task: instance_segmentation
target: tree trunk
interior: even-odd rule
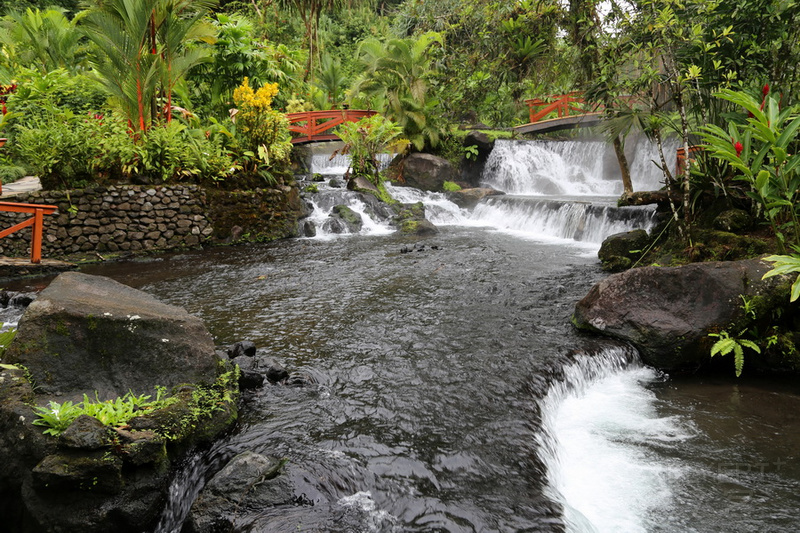
[[[629,167],[626,156],[624,152],[624,146],[620,136],[615,136],[612,142],[614,147],[614,149],[619,165],[623,183],[624,193],[628,194],[633,192],[633,188],[631,178]]]

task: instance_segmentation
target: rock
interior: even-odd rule
[[[396,204],[394,208],[397,214],[392,222],[398,227],[401,234],[405,235],[428,236],[438,233],[438,229],[425,218],[425,209],[423,204],[420,202],[416,204]]]
[[[240,390],[250,390],[262,387],[265,380],[264,375],[254,370],[241,370],[240,373],[238,382]]]
[[[337,217],[345,223],[349,233],[358,233],[361,229],[363,225],[363,220],[360,214],[353,211],[350,207],[343,205],[337,205],[333,207],[331,214],[332,217]]]
[[[334,188],[343,188],[343,184],[340,180],[333,178],[331,179],[330,179],[328,183],[329,187]]]
[[[347,226],[343,220],[337,217],[328,217],[323,224],[323,230],[328,233],[335,234],[342,234],[347,232]]]
[[[447,181],[454,181],[456,178],[456,173],[449,161],[443,158],[429,154],[419,153],[415,153],[408,156],[403,162],[402,179],[407,186],[429,191],[442,191],[444,182]]]
[[[301,222],[302,228],[300,234],[305,237],[311,238],[316,236],[317,230],[316,226],[313,221],[309,220],[305,220]]]
[[[666,191],[638,191],[629,193],[623,193],[617,203],[618,207],[647,205],[655,203],[660,211],[670,210],[670,200],[674,203],[679,205],[682,200],[679,193],[670,193]]]
[[[251,357],[255,357],[257,350],[256,345],[251,341],[240,341],[235,343],[229,348],[228,355],[230,359],[235,359],[241,356]]]
[[[473,187],[479,186],[486,162],[494,146],[494,142],[485,133],[478,131],[472,131],[464,138],[463,147],[477,147],[477,153],[469,157],[464,157],[461,162],[461,180]]]
[[[775,303],[786,301],[788,292],[787,280],[776,277],[762,280],[763,274],[771,269],[771,264],[760,260],[699,263],[674,268],[643,267],[612,275],[594,286],[576,306],[572,322],[579,328],[630,342],[638,349],[644,362],[657,368],[670,371],[696,368],[708,362],[710,348],[714,341],[707,334],[729,328],[734,329],[743,316],[741,295]]]
[[[255,367],[255,362],[254,358],[242,355],[236,357],[231,360],[234,364],[238,365],[242,370],[253,370]]]
[[[274,361],[268,361],[268,367],[266,373],[267,379],[272,383],[277,383],[283,381],[289,377],[289,373],[283,366],[278,363]]]
[[[263,512],[271,507],[288,504],[293,500],[294,496],[291,484],[286,477],[278,475],[283,465],[281,460],[247,451],[236,456],[206,484],[203,490],[192,505],[184,531],[191,533],[214,533],[220,531],[233,531],[237,517],[251,513]]]
[[[101,400],[123,396],[130,391],[138,395],[152,392],[156,386],[172,387],[181,383],[213,383],[218,374],[218,360],[211,337],[200,319],[188,314],[184,309],[163,303],[147,294],[104,277],[68,272],[57,277],[28,308],[19,323],[17,336],[5,353],[5,361],[24,365],[30,372],[40,392],[46,394],[60,393],[63,399],[78,399],[85,393],[96,391]]]
[[[59,440],[60,444],[65,447],[90,450],[95,450],[109,446],[111,433],[110,428],[95,418],[84,414],[76,418],[64,432],[60,435]]]
[[[167,459],[166,443],[164,438],[150,430],[138,431],[131,431],[117,428],[115,431],[117,438],[122,447],[124,458],[124,462],[137,466],[141,466],[147,464],[160,464]]]
[[[638,259],[649,244],[650,238],[645,230],[638,229],[632,231],[615,234],[608,237],[604,240],[598,253],[600,259],[604,270],[612,272],[619,272],[631,267],[634,261]]]
[[[122,460],[115,456],[100,451],[90,455],[86,454],[74,455],[64,453],[46,456],[33,470],[33,485],[35,489],[51,491],[71,491],[75,490],[99,492],[110,494],[119,493],[122,489]]]
[[[347,190],[360,191],[358,192],[364,191],[369,193],[378,194],[379,192],[376,186],[366,178],[364,176],[356,175],[349,178],[347,182]]]
[[[446,196],[451,201],[463,209],[470,209],[474,207],[483,199],[489,196],[500,195],[504,195],[504,192],[489,188],[469,188],[456,191],[447,192]]]
[[[737,233],[750,229],[753,225],[753,218],[746,211],[739,209],[729,209],[719,214],[713,221],[713,227],[718,230],[723,231]]]

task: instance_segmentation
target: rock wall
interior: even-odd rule
[[[39,191],[14,197],[14,202],[56,205],[59,212],[44,218],[42,254],[44,258],[62,258],[77,254],[108,253],[147,250],[165,250],[198,246],[203,243],[230,240],[232,228],[238,226],[245,235],[258,236],[260,241],[296,236],[298,218],[302,215],[303,206],[296,188],[270,189],[241,192],[210,190],[191,185],[154,187],[138,186],[119,186],[97,187],[68,191]],[[26,229],[14,233],[0,241],[0,255],[24,257],[29,254],[31,231]],[[7,228],[28,218],[26,214],[0,212],[0,228]]]

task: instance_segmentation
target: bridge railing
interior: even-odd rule
[[[552,113],[556,111],[558,118],[574,114],[583,114],[600,111],[602,106],[595,104],[588,104],[579,92],[573,92],[560,95],[552,95],[543,99],[530,99],[525,101],[529,108],[529,119],[530,123],[538,122]]]
[[[0,211],[32,214],[33,217],[4,230],[0,231],[0,239],[22,229],[32,226],[31,247],[31,263],[40,263],[41,259],[41,251],[43,227],[43,219],[44,215],[49,215],[53,213],[57,210],[57,206],[52,205],[32,204],[5,202],[0,202]]]
[[[345,122],[356,122],[362,118],[369,117],[377,113],[375,111],[361,110],[328,110],[326,111],[312,111],[286,114],[290,122],[289,130],[297,134],[292,140],[293,144],[326,140],[339,140],[338,136],[329,131]]]

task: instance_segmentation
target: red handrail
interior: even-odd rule
[[[31,240],[31,263],[39,264],[41,260],[41,252],[43,225],[43,216],[52,214],[57,210],[57,206],[50,205],[30,204],[6,202],[0,201],[0,211],[11,212],[26,213],[33,214],[33,217],[4,230],[0,231],[0,238],[6,237],[12,233],[33,225]]]
[[[287,114],[290,123],[289,130],[302,135],[292,138],[292,143],[309,142],[323,140],[334,140],[339,138],[334,134],[323,135],[323,133],[345,122],[356,122],[362,118],[369,117],[376,114],[376,111],[358,110],[328,110],[324,111],[311,111]]]
[[[596,106],[590,111],[585,110],[586,102],[579,92],[575,92],[559,95],[552,95],[543,99],[534,99],[524,100],[529,107],[529,117],[530,123],[535,123],[542,119],[554,111],[556,112],[559,118],[574,112],[581,114],[597,111],[601,106]]]

